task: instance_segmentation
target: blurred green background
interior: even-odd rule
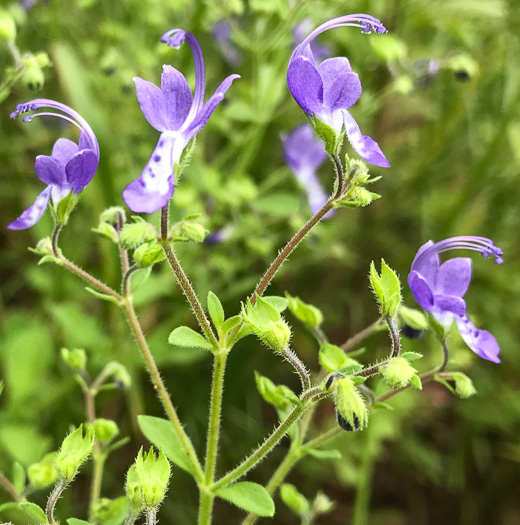
[[[520,356],[518,351],[520,191],[520,8],[517,0],[394,0],[362,1],[188,0],[54,0],[30,3],[1,2],[17,21],[16,43],[21,53],[47,51],[53,65],[44,70],[45,84],[36,95],[20,77],[0,106],[0,339],[0,366],[5,388],[0,400],[0,470],[10,477],[13,459],[27,466],[58,447],[70,426],[86,420],[81,391],[58,354],[61,346],[86,348],[93,376],[110,360],[122,361],[135,380],[130,390],[99,395],[97,415],[115,420],[132,441],[109,458],[101,495],[114,498],[123,494],[123,477],[144,440],[136,425],[136,414],[163,415],[123,317],[114,307],[87,294],[82,283],[56,266],[40,265],[27,249],[53,230],[49,213],[32,229],[16,233],[5,229],[44,188],[32,170],[36,154],[48,154],[58,136],[77,136],[52,120],[28,124],[8,119],[15,106],[38,96],[65,102],[83,115],[98,135],[102,163],[60,239],[66,255],[111,285],[119,286],[119,264],[115,248],[92,232],[104,207],[123,204],[120,191],[141,172],[159,136],[145,121],[136,100],[132,76],[159,82],[162,63],[173,64],[194,84],[193,60],[187,45],[176,51],[159,43],[159,37],[174,26],[189,30],[199,38],[206,59],[208,97],[228,73],[241,74],[199,137],[193,160],[177,188],[171,209],[174,219],[199,211],[208,230],[228,229],[232,234],[219,245],[178,245],[179,257],[202,299],[211,288],[222,300],[228,316],[235,314],[277,252],[310,215],[305,195],[284,163],[280,135],[305,120],[286,88],[285,74],[292,47],[291,27],[309,16],[315,26],[329,18],[358,11],[381,18],[390,35],[363,35],[356,29],[342,28],[323,34],[319,41],[331,47],[331,56],[347,56],[361,79],[364,92],[352,111],[363,132],[377,140],[393,167],[389,171],[373,167],[372,174],[384,177],[371,188],[384,196],[368,208],[340,211],[317,227],[285,265],[268,292],[273,295],[288,291],[325,312],[324,331],[336,345],[374,321],[378,314],[366,278],[371,260],[385,259],[405,280],[415,252],[424,242],[463,234],[491,237],[504,251],[506,264],[500,267],[475,256],[473,283],[467,295],[468,311],[477,326],[490,330],[501,344],[503,365],[494,365],[473,355],[455,332],[450,341],[454,369],[464,370],[473,380],[479,395],[465,401],[456,399],[439,385],[430,385],[421,393],[411,390],[391,400],[395,411],[374,414],[366,432],[342,435],[334,444],[344,456],[336,461],[303,460],[287,478],[312,499],[320,488],[338,504],[324,519],[329,524],[426,525],[441,522],[458,525],[520,525]],[[204,445],[212,362],[206,353],[174,350],[166,344],[167,333],[180,324],[196,325],[167,267],[158,267],[136,293],[136,306],[151,346],[181,416],[199,451]],[[246,338],[231,355],[226,380],[219,473],[231,468],[273,427],[277,414],[264,404],[254,387],[253,370],[297,388],[297,376],[253,338]],[[189,524],[196,522],[196,487],[183,472],[175,468],[168,497],[159,515],[164,523]],[[57,515],[85,517],[90,464],[58,504]],[[210,32],[222,18],[231,22],[233,43],[241,54],[241,64],[231,67]],[[310,368],[318,370],[316,343],[293,317],[293,347]],[[428,335],[417,341],[404,341],[404,348],[425,353],[424,368],[440,361],[440,348]],[[264,484],[284,454],[285,442],[246,479]],[[388,336],[383,332],[369,339],[364,359],[369,363],[388,354]],[[216,523],[238,523],[243,513],[221,501],[216,504]],[[14,60],[4,42],[0,47],[0,75],[7,79]],[[323,403],[316,418],[320,429],[333,425],[333,406]],[[298,524],[298,519],[277,499],[276,523]],[[327,163],[319,172],[326,189],[332,190],[333,170]],[[30,499],[43,505],[47,494],[35,493]],[[427,74],[430,65],[439,65],[438,74]],[[416,306],[406,287],[406,305]],[[0,490],[0,504],[9,498]]]

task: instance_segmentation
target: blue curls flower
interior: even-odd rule
[[[287,82],[289,90],[297,103],[308,115],[330,126],[338,137],[344,128],[348,139],[356,153],[368,163],[382,167],[391,167],[379,146],[371,137],[362,135],[358,124],[348,110],[360,97],[362,89],[358,75],[354,73],[347,58],[343,57],[329,58],[317,66],[310,46],[311,42],[322,32],[334,28],[348,26],[361,28],[363,33],[374,31],[378,33],[387,33],[386,29],[379,20],[368,15],[356,14],[333,19],[321,25],[309,34],[296,48],[291,56],[287,73]]]
[[[79,194],[93,178],[98,166],[100,153],[97,138],[88,123],[75,111],[64,104],[47,99],[35,99],[23,104],[18,105],[15,112],[11,113],[11,118],[16,118],[23,113],[36,112],[23,117],[23,122],[30,122],[33,118],[43,116],[54,116],[74,124],[80,131],[78,144],[68,139],[62,138],[58,139],[54,145],[51,156],[41,155],[37,156],[35,162],[35,171],[39,179],[47,185],[28,209],[24,211],[18,219],[8,225],[8,229],[15,230],[27,229],[35,224],[41,219],[51,200],[55,210],[60,202],[72,192],[74,196]],[[45,108],[51,108],[60,112],[39,111]]]
[[[234,74],[227,77],[204,105],[205,83],[205,69],[202,51],[198,41],[192,33],[179,29],[173,29],[163,35],[160,40],[171,47],[178,48],[185,40],[192,50],[195,66],[195,87],[193,95],[183,74],[171,66],[164,65],[160,88],[151,82],[135,77],[136,93],[142,112],[152,127],[161,132],[158,143],[140,176],[128,185],[123,192],[124,200],[133,212],[153,213],[165,206],[173,195],[175,179],[174,167],[179,163],[183,150],[191,139],[201,131],[233,82],[239,75]]]
[[[421,307],[432,314],[444,327],[449,327],[455,319],[460,334],[468,346],[479,356],[496,363],[500,362],[498,356],[500,349],[494,336],[487,331],[476,328],[466,313],[466,304],[463,299],[471,280],[472,264],[471,259],[458,257],[447,260],[441,265],[439,259],[440,253],[455,249],[466,249],[480,252],[485,258],[494,257],[495,263],[503,264],[502,250],[495,246],[491,240],[483,237],[469,236],[452,237],[436,243],[430,240],[421,247],[415,256],[408,279],[408,283],[415,298]]]

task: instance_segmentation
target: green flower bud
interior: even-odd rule
[[[99,219],[99,223],[106,223],[111,224],[118,225],[120,220],[122,224],[126,224],[126,214],[124,208],[119,206],[113,206],[115,207],[110,207],[105,210],[100,214]]]
[[[335,404],[337,412],[338,423],[343,430],[350,431],[361,430],[366,427],[368,420],[368,410],[366,405],[364,399],[356,388],[351,378],[346,377],[337,379],[335,393]]]
[[[373,201],[378,199],[381,197],[379,194],[372,192],[361,186],[356,186],[349,190],[343,200],[341,200],[334,205],[337,207],[349,207],[349,208],[362,206],[363,207],[369,205]]]
[[[427,318],[421,311],[406,307],[407,306],[400,306],[398,314],[402,321],[405,325],[409,326],[413,329],[420,330],[428,330],[429,326]]]
[[[50,237],[46,237],[39,240],[35,248],[30,250],[34,253],[44,256],[48,255],[49,256],[54,257],[54,254],[52,244]]]
[[[29,89],[37,91],[43,87],[44,83],[44,74],[40,66],[38,61],[34,55],[27,55],[23,58],[24,66],[22,80]]]
[[[34,57],[36,64],[41,68],[51,67],[51,62],[49,57],[47,53],[43,51],[42,51],[35,54]]]
[[[16,25],[14,19],[11,14],[6,11],[2,9],[0,12],[0,39],[1,39],[7,42],[14,42],[16,35]]]
[[[301,321],[308,326],[315,329],[319,327],[323,321],[323,315],[321,311],[313,305],[307,304],[297,297],[293,297],[286,293],[286,296],[289,302],[288,306],[291,312]]]
[[[59,477],[67,481],[71,481],[75,476],[79,468],[91,453],[94,443],[94,434],[87,427],[83,436],[83,424],[78,429],[67,436],[64,440],[55,460],[55,466]]]
[[[130,387],[132,382],[131,377],[126,367],[118,362],[114,361],[107,364],[106,369],[106,374],[112,377],[116,383],[120,383],[121,387],[127,388]]]
[[[87,359],[85,350],[81,349],[75,349],[71,351],[66,348],[61,348],[61,356],[64,361],[75,370],[85,370]]]
[[[330,499],[327,495],[320,491],[317,494],[313,502],[312,509],[315,514],[324,514],[330,512],[336,506],[335,502]]]
[[[360,159],[349,159],[347,155],[346,159],[346,163],[349,168],[349,175],[351,178],[351,183],[354,185],[360,185],[369,182],[369,178],[370,178],[368,165]]]
[[[27,472],[31,486],[37,489],[44,488],[54,483],[58,479],[58,474],[54,466],[54,462],[58,452],[53,452],[45,455],[43,459],[39,462],[29,466]]]
[[[130,507],[133,513],[138,514],[144,509],[146,505],[143,496],[139,479],[137,472],[136,466],[135,464],[130,467],[127,473],[126,484],[126,496]]]
[[[416,375],[416,369],[403,357],[397,357],[390,359],[387,365],[381,368],[385,381],[390,388],[400,388],[406,386],[410,381],[412,377]]]
[[[275,306],[274,306],[257,295],[254,307],[248,299],[248,309],[242,308],[242,317],[259,339],[275,351],[281,352],[287,348],[291,335],[291,329],[282,318]]]
[[[477,392],[470,378],[461,372],[454,372],[450,373],[444,373],[434,376],[435,380],[445,385],[448,389],[461,398],[465,399],[470,397]]]
[[[125,224],[125,225],[120,233],[120,242],[122,247],[126,249],[133,249],[143,244],[156,240],[156,234],[152,225],[139,218],[134,218],[136,222],[129,224]]]
[[[401,291],[400,282],[398,276],[391,268],[387,266],[383,258],[381,261],[381,275],[379,275],[375,267],[374,262],[371,263],[370,270],[370,282],[379,304],[382,315],[392,317],[396,314],[401,301]]]
[[[99,224],[97,228],[93,228],[92,231],[109,239],[115,243],[119,242],[118,241],[118,233],[116,229],[113,225],[104,222]]]
[[[89,427],[93,432],[96,440],[100,441],[107,442],[111,440],[119,434],[119,429],[117,425],[114,421],[102,418],[98,418],[91,424],[89,424]]]
[[[180,226],[180,232],[183,237],[188,241],[203,242],[209,231],[201,225],[195,222],[189,221],[183,221]]]
[[[160,450],[158,457],[151,446],[149,453],[143,455],[142,447],[139,453],[135,463],[137,475],[142,494],[142,497],[147,508],[158,506],[164,498],[170,476],[171,471],[169,462]]]
[[[139,268],[145,268],[149,267],[158,262],[162,261],[165,257],[163,250],[160,244],[154,239],[152,242],[143,244],[136,249],[134,253],[134,259]]]

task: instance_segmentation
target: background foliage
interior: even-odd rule
[[[338,503],[326,522],[341,523],[399,524],[519,524],[520,397],[517,391],[520,363],[517,349],[520,281],[518,233],[519,229],[520,110],[519,28],[520,9],[516,0],[481,0],[349,1],[296,1],[122,0],[118,2],[50,0],[25,11],[16,3],[6,3],[18,22],[17,46],[24,52],[48,51],[53,66],[45,70],[45,84],[38,96],[62,101],[78,110],[94,128],[100,142],[101,166],[61,238],[66,253],[105,281],[116,284],[119,270],[114,247],[90,232],[103,208],[122,204],[121,190],[142,171],[158,135],[144,120],[136,100],[132,76],[158,81],[163,63],[171,63],[193,81],[193,63],[187,45],[176,52],[158,43],[161,34],[174,26],[190,30],[199,37],[206,59],[209,93],[232,71],[241,75],[197,141],[196,153],[175,194],[171,211],[177,218],[199,211],[208,230],[229,229],[230,237],[219,245],[182,245],[178,254],[202,298],[210,288],[222,299],[227,313],[235,313],[277,251],[310,214],[303,193],[284,163],[279,135],[305,119],[285,86],[285,72],[292,47],[291,26],[307,16],[316,24],[347,12],[367,12],[381,19],[391,34],[367,37],[352,29],[336,30],[320,37],[338,55],[347,55],[365,90],[352,111],[365,133],[377,139],[393,168],[371,170],[385,177],[372,188],[384,197],[366,209],[342,210],[318,227],[276,278],[269,294],[281,294],[286,290],[319,307],[325,314],[324,330],[336,345],[374,321],[378,314],[365,279],[371,260],[382,257],[405,278],[417,248],[427,240],[465,234],[489,236],[504,250],[506,263],[502,268],[476,258],[473,283],[467,302],[476,324],[493,332],[501,345],[503,365],[495,366],[474,356],[454,333],[451,343],[455,362],[471,376],[480,394],[467,401],[456,400],[438,385],[402,394],[391,401],[396,411],[374,414],[366,432],[342,435],[334,445],[344,454],[341,460],[320,462],[312,458],[302,461],[288,479],[308,498],[321,489]],[[26,208],[42,188],[33,171],[34,156],[49,152],[60,131],[52,121],[26,124],[8,119],[15,105],[36,97],[20,80],[0,106],[0,280],[0,364],[6,388],[0,399],[0,470],[9,474],[14,459],[26,467],[59,446],[70,425],[85,420],[82,393],[59,356],[61,346],[86,348],[92,373],[114,358],[128,366],[134,382],[130,390],[99,395],[98,416],[114,419],[133,440],[109,458],[102,495],[120,497],[123,477],[144,439],[136,425],[136,414],[163,415],[123,319],[117,310],[85,293],[80,282],[57,267],[39,266],[27,249],[52,230],[50,215],[26,232],[9,232],[4,228]],[[169,349],[165,339],[174,326],[195,323],[172,276],[166,268],[157,268],[136,293],[138,310],[152,349],[185,424],[198,449],[204,447],[211,365],[206,353]],[[226,383],[220,473],[233,466],[273,426],[277,415],[262,402],[253,385],[254,371],[294,386],[298,380],[283,363],[250,337],[231,356]],[[165,522],[189,524],[196,520],[195,490],[184,473],[175,468],[169,495],[160,513]],[[232,23],[234,42],[243,57],[239,66],[230,67],[210,34],[215,22],[225,18]],[[307,365],[317,367],[317,344],[293,318],[293,345]],[[59,506],[58,513],[81,508],[88,481],[88,465]],[[264,484],[284,451],[278,449],[247,478]],[[433,364],[441,352],[433,340],[405,341],[405,350],[422,351]],[[369,339],[366,360],[386,356],[389,340],[384,332]],[[216,507],[216,523],[238,522],[241,514],[220,501]],[[298,523],[277,498],[277,523]],[[1,74],[13,62],[7,47],[0,47]],[[439,60],[440,72],[431,78],[425,72],[426,60]],[[332,167],[327,164],[320,173],[324,184],[331,191]],[[333,406],[322,405],[318,420],[326,423]],[[46,496],[37,493],[33,499],[42,504]],[[408,306],[416,306],[408,291]]]

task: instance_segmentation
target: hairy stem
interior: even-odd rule
[[[20,500],[20,495],[14,486],[5,476],[1,471],[0,474],[0,486],[2,486],[16,502]]]
[[[294,352],[287,348],[280,352],[284,357],[293,367],[299,376],[302,386],[302,391],[305,391],[311,388],[311,381],[309,373],[305,366],[302,362]]]
[[[53,490],[49,496],[45,512],[47,520],[50,525],[58,525],[54,518],[54,511],[57,501],[68,484],[63,480],[59,480],[56,484]]]
[[[94,506],[98,501],[100,497],[104,466],[107,455],[99,450],[99,443],[96,441],[92,455],[93,463],[93,469],[90,492],[89,513],[89,519],[93,522],[93,512]]]
[[[125,520],[123,524],[124,525],[134,525],[135,522],[138,516],[138,515],[130,511]]]
[[[220,427],[222,401],[225,369],[227,357],[229,351],[227,349],[215,353],[211,397],[209,425],[206,449],[205,474],[205,486],[210,488],[213,483],[216,467]],[[210,493],[205,496],[201,494],[198,525],[209,525],[211,520],[214,495]]]
[[[156,509],[155,507],[151,507],[146,510],[146,525],[156,525],[157,522]]]
[[[348,339],[341,345],[341,349],[347,353],[353,350],[364,340],[369,336],[378,330],[381,325],[382,320],[378,318],[378,320]]]

